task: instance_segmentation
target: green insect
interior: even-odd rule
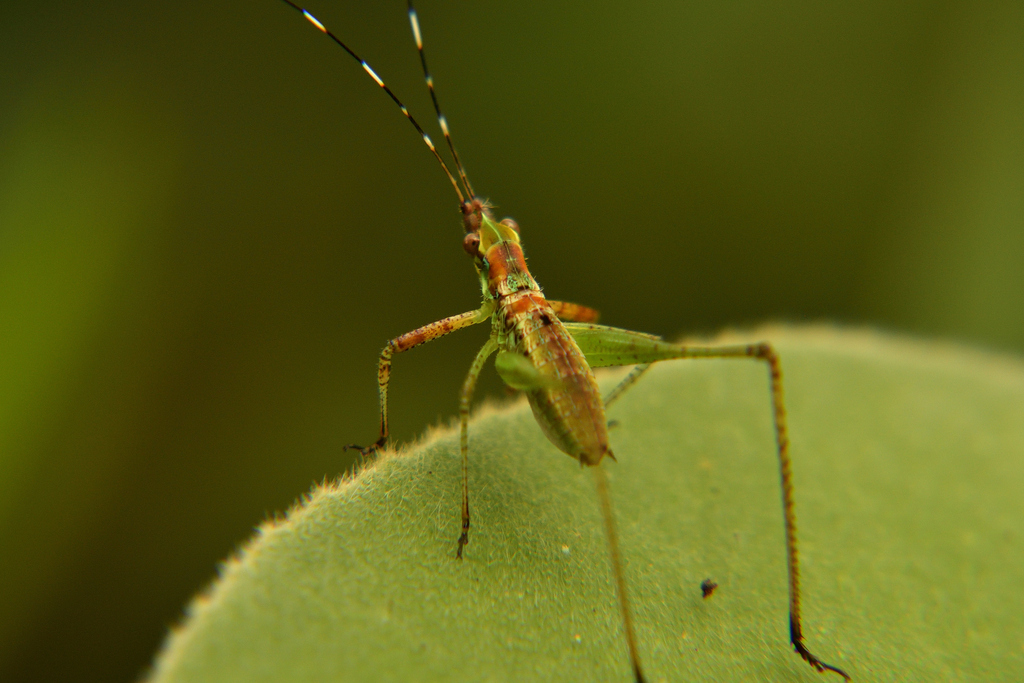
[[[468,421],[471,402],[479,374],[489,357],[496,354],[495,367],[507,386],[525,393],[541,430],[556,447],[594,472],[621,612],[625,638],[636,682],[644,681],[618,545],[615,521],[602,461],[606,456],[614,460],[608,437],[606,409],[643,375],[652,363],[663,360],[705,358],[743,358],[761,361],[767,367],[781,477],[788,563],[790,638],[794,650],[817,671],[833,671],[849,681],[848,674],[810,654],[803,641],[800,614],[799,572],[791,473],[780,364],[777,354],[768,343],[713,347],[681,346],[647,334],[595,324],[598,311],[581,305],[546,299],[526,266],[518,225],[510,219],[495,221],[488,203],[476,197],[455,149],[427,67],[417,14],[409,0],[408,14],[430,95],[456,170],[454,175],[420,125],[372,68],[310,13],[289,0],[283,0],[347,52],[390,97],[416,129],[445,172],[458,197],[464,231],[463,247],[474,262],[484,300],[478,309],[439,320],[390,340],[379,358],[380,437],[368,447],[350,446],[369,456],[387,445],[389,433],[387,402],[392,356],[472,325],[490,323],[492,335],[475,356],[460,394],[462,481],[461,531],[455,556],[461,559],[469,542]],[[592,368],[631,365],[636,366],[608,396],[602,398]]]

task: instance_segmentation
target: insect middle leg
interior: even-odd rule
[[[388,414],[388,387],[391,371],[391,359],[393,355],[411,349],[460,329],[489,320],[493,307],[488,301],[479,309],[439,320],[390,340],[381,352],[378,364],[378,381],[380,408],[380,434],[378,440],[366,447],[350,444],[344,448],[360,451],[364,456],[373,454],[386,445],[389,437]]]
[[[764,362],[768,370],[778,460],[780,469],[787,553],[790,639],[793,647],[800,656],[819,672],[832,671],[849,680],[849,676],[840,669],[823,662],[807,649],[803,641],[800,606],[799,568],[793,493],[792,473],[780,361],[773,347],[768,343],[722,346],[687,346],[670,343],[652,335],[596,325],[568,323],[566,327],[577,342],[591,367],[603,367],[631,364],[638,364],[605,398],[606,408],[637,382],[653,363],[661,360],[711,358],[746,358]]]
[[[459,537],[456,558],[462,560],[463,548],[469,541],[468,533],[470,525],[470,518],[468,494],[468,423],[472,398],[479,375],[485,362],[498,348],[497,342],[492,335],[477,354],[465,379],[460,395],[460,445],[463,481],[462,492],[461,525],[461,533]]]

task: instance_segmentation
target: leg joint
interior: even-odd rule
[[[770,343],[762,342],[748,347],[750,355],[757,358],[765,360],[771,363],[777,361],[778,357]]]

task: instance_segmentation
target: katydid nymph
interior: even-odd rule
[[[617,538],[616,526],[603,459],[616,460],[609,445],[606,410],[658,360],[718,358],[752,359],[766,366],[780,470],[788,565],[790,641],[796,652],[819,672],[831,671],[849,680],[848,674],[811,654],[804,644],[800,615],[799,576],[791,472],[780,363],[774,348],[766,343],[711,347],[678,345],[649,334],[597,325],[598,311],[582,305],[546,299],[526,266],[518,226],[512,219],[494,220],[489,203],[476,195],[457,154],[427,66],[417,14],[409,0],[408,14],[427,86],[455,169],[454,173],[414,117],[371,67],[309,12],[288,0],[283,0],[349,54],[400,108],[441,166],[457,195],[464,233],[462,246],[475,265],[482,293],[480,308],[439,320],[390,340],[381,353],[378,365],[380,409],[380,437],[368,447],[350,446],[368,457],[388,445],[388,388],[393,356],[468,326],[490,323],[492,333],[471,364],[460,394],[460,442],[462,465],[461,532],[456,543],[455,558],[462,559],[470,540],[468,421],[471,402],[479,374],[492,354],[499,377],[511,388],[524,392],[542,431],[554,446],[593,471],[618,599],[626,646],[636,682],[644,681],[640,646],[636,639]],[[607,396],[602,397],[592,369],[628,365],[636,366]]]

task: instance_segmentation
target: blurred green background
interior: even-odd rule
[[[279,1],[132,3],[4,2],[0,22],[0,681],[127,681],[137,678],[186,603],[260,520],[284,510],[315,482],[336,476],[352,464],[342,445],[373,440],[377,426],[375,360],[385,339],[478,304],[476,281],[463,250],[454,193],[406,121],[352,61]],[[418,7],[439,92],[475,187],[521,224],[531,268],[550,296],[598,306],[609,324],[669,335],[774,320],[831,320],[947,337],[1004,350],[1024,352],[1024,6],[1019,2],[710,3],[678,2],[421,2]],[[369,61],[432,133],[436,130],[401,2],[323,2],[309,7]],[[396,359],[391,422],[400,440],[454,414],[462,376],[487,331],[482,326]],[[489,370],[484,392],[501,393]]]

